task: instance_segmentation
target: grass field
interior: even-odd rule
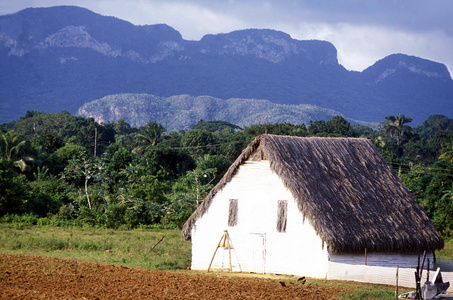
[[[122,230],[115,230],[88,228],[67,228],[31,226],[22,226],[18,229],[12,224],[0,224],[0,252],[7,254],[28,254],[48,256],[113,264],[155,270],[167,270],[186,269],[190,265],[191,249],[190,242],[182,242],[179,230],[154,230],[150,229]],[[149,251],[163,236],[164,238],[153,250]]]
[[[436,252],[436,257],[439,258],[444,259],[448,259],[453,260],[453,239],[449,240],[451,241],[445,241],[445,246],[443,250],[439,251]]]
[[[190,266],[191,248],[190,242],[181,241],[180,230],[146,229],[124,230],[116,230],[76,227],[72,228],[45,226],[21,225],[6,223],[0,223],[0,253],[9,254],[27,254],[56,257],[126,266],[152,270],[186,270]],[[353,292],[348,292],[341,296],[347,299],[394,299],[394,287],[388,287],[364,285],[363,287],[359,287]],[[437,258],[453,259],[453,241],[449,241],[444,250],[437,252]],[[349,283],[333,282],[319,280],[317,284],[342,284],[346,285]],[[151,246],[156,246],[151,251]]]

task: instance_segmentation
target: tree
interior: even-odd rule
[[[123,118],[121,118],[115,123],[114,121],[114,126],[117,134],[120,135],[125,135],[131,133],[132,133],[136,130],[133,128],[132,128],[130,124],[126,122]]]
[[[164,127],[160,124],[154,121],[146,124],[136,135],[136,138],[140,146],[133,149],[133,152],[141,156],[146,153],[149,149],[157,144],[161,140],[163,135],[166,131]]]
[[[35,117],[36,116],[42,114],[40,111],[36,110],[30,111],[28,110],[25,115],[24,117],[21,117],[18,119],[22,120]]]
[[[113,170],[121,170],[125,168],[128,164],[132,162],[135,156],[135,155],[123,147],[121,147],[114,153],[109,164],[109,168]]]
[[[23,136],[29,139],[33,142],[38,139],[39,140],[46,131],[48,134],[63,141],[63,137],[60,133],[65,126],[65,124],[73,117],[66,111],[62,111],[55,114],[45,113],[41,113],[31,114],[27,113],[26,117],[21,118],[12,128],[18,135]]]
[[[309,124],[308,131],[313,135],[325,134],[328,132],[328,128],[325,121],[323,120],[317,120],[313,121],[310,121]]]
[[[210,155],[205,155],[197,159],[197,168],[191,171],[187,171],[185,175],[173,186],[173,191],[178,194],[184,194],[184,198],[192,204],[194,208],[199,206],[200,202],[204,199],[213,186],[213,183],[216,178],[217,172],[217,168],[212,166],[212,162],[214,157]]]
[[[71,138],[75,139],[74,143],[81,145],[87,148],[94,145],[95,137],[95,133],[96,123],[93,118],[85,118],[78,116],[72,116],[68,121],[62,129],[61,132],[66,142]]]
[[[410,118],[407,118],[403,115],[398,114],[395,116],[387,116],[383,124],[384,131],[389,135],[389,137],[395,140],[397,145],[399,145],[405,137],[412,133],[412,127],[404,124],[410,123],[414,120]]]
[[[296,125],[284,122],[285,123],[276,123],[272,124],[268,123],[264,124],[257,124],[249,126],[244,128],[244,134],[252,137],[253,138],[258,135],[267,133],[270,134],[282,135],[303,136],[307,136],[307,129],[305,124]]]
[[[57,214],[63,205],[70,203],[69,193],[70,187],[64,180],[53,176],[44,176],[43,172],[41,175],[37,174],[37,180],[29,183],[30,191],[30,198],[26,204],[26,208],[29,213],[30,211],[43,217],[49,214]]]
[[[49,156],[53,163],[53,167],[52,172],[53,174],[57,174],[64,169],[67,164],[68,164],[69,160],[75,157],[81,153],[81,152],[85,152],[86,150],[83,146],[79,145],[73,143],[73,140],[69,140],[67,144],[64,146],[55,151],[54,153]]]
[[[37,140],[38,144],[42,147],[45,152],[49,153],[53,153],[64,145],[63,141],[57,137],[49,131],[45,130],[38,138]]]
[[[28,182],[23,174],[17,176],[2,163],[2,160],[0,160],[0,216],[9,213],[22,213],[24,204],[28,201],[28,193],[29,187]]]
[[[140,164],[146,169],[146,173],[155,175],[162,179],[168,180],[177,178],[182,175],[187,171],[195,167],[194,161],[187,150],[181,149],[162,148],[159,146],[153,148],[146,152],[146,154],[142,156]]]
[[[220,140],[220,146],[217,155],[219,155],[223,158],[223,162],[229,166],[233,163],[236,158],[240,155],[242,151],[250,142],[254,137],[247,135],[244,131],[240,131],[231,134],[227,136],[222,136]],[[223,168],[218,168],[221,169]]]
[[[438,132],[443,131],[453,131],[453,119],[450,119],[445,116],[441,115],[431,115],[419,126],[414,129],[421,137],[425,141],[434,137]]]
[[[453,163],[453,142],[448,144],[447,144],[445,148],[443,148],[440,155],[439,154],[439,159],[443,159],[452,163]]]
[[[181,143],[183,147],[187,148],[192,155],[197,156],[209,153],[210,149],[210,145],[217,144],[214,136],[210,131],[204,130],[195,129],[185,132],[181,139]]]
[[[99,175],[101,168],[98,160],[94,157],[89,156],[86,152],[81,152],[78,156],[73,158],[68,161],[68,164],[65,168],[64,173],[64,177],[66,180],[76,182],[80,186],[82,181],[87,201],[88,206],[91,211],[92,208],[92,204],[90,200],[90,196],[88,190],[88,184],[90,180],[96,177],[101,180]]]
[[[437,228],[444,236],[453,237],[453,184],[450,189],[443,191],[443,196],[437,201],[436,206],[436,214],[433,219],[433,223],[435,224]]]
[[[151,175],[143,175],[136,181],[128,185],[127,189],[126,196],[122,202],[125,207],[127,207],[126,217],[135,219],[134,223],[139,223],[146,224],[159,222],[164,215],[163,208],[167,203],[167,199],[165,195],[170,189],[169,185],[165,182],[162,182],[157,176]]]
[[[327,121],[325,125],[326,125],[327,133],[346,137],[350,137],[354,136],[354,134],[352,130],[352,128],[349,122],[347,122],[345,118],[341,116],[335,116],[328,121]]]
[[[26,141],[20,141],[17,135],[14,131],[10,131],[1,135],[0,140],[0,156],[7,164],[11,164],[16,167],[18,167],[23,173],[28,167],[27,163],[28,163],[34,160],[32,156],[23,155],[21,152],[21,148],[25,145]]]
[[[1,135],[0,144],[0,149],[1,157],[7,161],[11,161],[19,156],[21,147],[25,144],[25,141],[19,141],[17,134],[13,131],[8,132]]]
[[[374,136],[376,132],[372,127],[360,124],[356,124],[351,127],[351,128],[354,134],[354,136],[361,137],[367,137],[369,138]]]
[[[91,150],[91,153],[103,153],[103,147],[115,141],[115,129],[113,125],[114,124],[100,125],[95,122],[93,118],[85,118],[76,116],[78,117],[71,117],[69,121],[65,125],[61,132],[62,135],[67,142],[70,138],[74,138],[76,143],[85,147],[86,148]]]
[[[233,131],[237,130],[241,130],[242,129],[238,126],[225,121],[217,120],[207,121],[201,120],[191,128],[201,130],[206,130],[210,132],[221,131],[225,129],[230,129]]]

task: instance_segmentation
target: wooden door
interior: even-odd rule
[[[252,272],[257,273],[265,273],[266,248],[266,237],[264,233],[251,233],[252,265]]]

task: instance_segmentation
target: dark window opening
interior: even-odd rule
[[[287,200],[278,200],[277,217],[277,232],[281,232],[284,233],[286,232],[287,220]]]
[[[238,211],[238,199],[230,199],[229,202],[229,210],[228,225],[229,227],[233,227],[237,225]]]

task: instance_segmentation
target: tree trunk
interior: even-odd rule
[[[86,195],[89,208],[91,211],[91,204],[88,192],[88,180],[90,178],[86,176],[85,179],[85,193]]]

